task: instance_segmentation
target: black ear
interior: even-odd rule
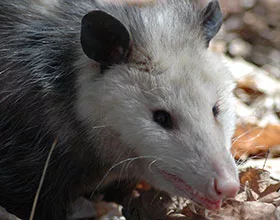
[[[81,35],[81,43],[84,53],[90,58],[98,62],[102,65],[106,66],[122,62],[125,58],[128,52],[130,41],[130,36],[127,30],[121,22],[112,16],[102,11],[96,10],[98,11],[93,11],[84,16],[82,20]]]
[[[202,15],[204,32],[205,37],[207,46],[209,46],[209,43],[212,39],[217,33],[219,31],[222,24],[223,18],[219,4],[218,0],[213,0],[203,9],[201,15]]]

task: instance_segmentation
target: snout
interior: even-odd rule
[[[238,193],[240,186],[239,182],[235,180],[227,179],[218,179],[218,178],[214,180],[214,190],[216,194],[221,196],[225,198],[233,198]]]
[[[231,176],[227,175],[222,176],[222,175],[216,177],[212,179],[205,185],[207,189],[203,192],[198,191],[195,186],[190,186],[186,181],[179,177],[173,174],[171,174],[165,171],[161,171],[161,174],[175,185],[177,189],[181,190],[186,193],[190,198],[204,206],[208,209],[212,210],[221,208],[223,198],[232,198],[236,195],[239,190],[240,185],[238,180],[235,177],[235,175]]]
[[[183,193],[180,195],[188,197],[207,208],[211,210],[219,209],[221,207],[223,199],[229,198],[233,198],[238,193],[240,186],[238,175],[237,168],[234,162],[233,158],[229,158],[223,161],[221,160],[210,163],[207,167],[203,166],[205,173],[198,175],[194,175],[194,173],[173,173],[166,170],[159,170],[164,179],[171,183],[178,190],[179,194]],[[198,182],[194,181],[198,179]]]
[[[234,198],[238,192],[240,187],[239,181],[238,181],[234,178],[224,178],[218,177],[214,179],[213,179],[209,182],[208,186],[207,198],[212,201],[220,201],[226,198]],[[202,204],[204,205],[208,208],[211,209],[215,209],[220,207],[208,207],[207,204]]]
[[[240,184],[237,176],[238,176],[234,169],[228,169],[227,165],[221,166],[217,166],[217,165],[213,167],[215,167],[216,175],[209,183],[208,188],[208,197],[214,199],[214,200],[218,200],[226,198],[231,198],[235,197],[239,190],[240,186]]]

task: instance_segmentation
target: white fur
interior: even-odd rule
[[[140,157],[141,159],[130,161],[133,168],[138,170],[133,175],[144,177],[154,185],[173,193],[189,196],[188,192],[182,192],[160,174],[161,169],[178,176],[206,197],[211,194],[208,189],[211,181],[220,175],[216,167],[222,167],[227,174],[229,179],[236,181],[237,173],[235,165],[229,150],[235,122],[233,98],[232,92],[234,85],[232,77],[221,61],[205,47],[203,37],[199,29],[194,27],[196,17],[192,17],[189,25],[172,27],[174,20],[168,18],[172,16],[178,16],[171,10],[164,10],[153,16],[153,20],[145,19],[146,13],[150,13],[149,9],[142,14],[146,29],[144,54],[138,51],[134,51],[137,55],[137,59],[147,60],[147,56],[152,60],[146,64],[150,72],[135,64],[126,64],[114,66],[103,75],[98,74],[98,66],[91,65],[89,60],[83,55],[76,65],[83,70],[78,77],[78,91],[77,110],[79,117],[91,127],[92,136],[102,144],[100,152],[104,159],[117,163],[129,157]],[[169,130],[163,128],[153,121],[153,115],[152,110],[161,109],[169,111],[176,121],[176,128]],[[216,121],[213,115],[212,108],[216,102],[220,102],[220,113]]]

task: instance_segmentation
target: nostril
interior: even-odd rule
[[[217,179],[215,179],[214,182],[214,188],[217,194],[218,195],[222,195],[222,193],[219,189],[217,185]]]
[[[238,193],[240,186],[239,182],[238,182],[235,180],[221,180],[215,179],[214,182],[214,188],[217,195],[221,195],[228,198],[233,198]]]

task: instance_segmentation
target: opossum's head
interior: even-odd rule
[[[232,197],[237,193],[239,186],[236,167],[229,150],[235,122],[232,90],[234,86],[231,76],[219,59],[207,49],[209,42],[218,31],[221,25],[222,18],[218,2],[214,1],[209,3],[204,10],[196,11],[188,1],[169,1],[168,3],[160,4],[147,8],[125,10],[127,19],[122,18],[118,13],[115,17],[103,11],[94,11],[84,16],[81,37],[81,43],[85,54],[100,64],[101,73],[95,67],[90,68],[90,61],[79,78],[78,112],[83,119],[92,126],[91,133],[95,136],[95,140],[100,139],[101,151],[107,155],[107,160],[112,159],[117,164],[121,154],[131,156],[130,166],[137,168],[135,174],[149,180],[153,185],[171,193],[189,197],[211,209],[220,207],[222,198]]]

